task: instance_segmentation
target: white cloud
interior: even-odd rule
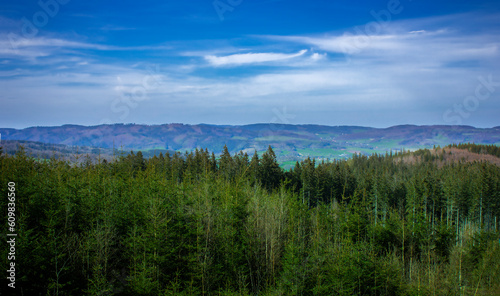
[[[0,42],[0,48],[11,48],[15,49],[20,48],[47,47],[56,47],[89,49],[108,50],[115,48],[113,47],[102,45],[86,43],[55,38],[38,37],[32,38],[26,38],[13,34],[9,34],[7,35],[3,35]]]
[[[42,37],[26,38],[13,34],[0,34],[0,58],[4,57],[11,58],[17,58],[34,59],[38,57],[42,57],[56,55],[65,50],[73,50],[78,52],[78,50],[116,51],[157,51],[170,50],[173,48],[167,45],[145,46],[123,47],[118,46],[88,43],[57,38]]]
[[[271,53],[256,53],[236,54],[225,56],[219,56],[221,57],[210,55],[204,57],[211,65],[216,66],[235,66],[247,64],[253,64],[258,63],[278,61],[285,60],[301,56],[305,54],[308,50],[302,50],[295,54]]]
[[[321,54],[317,53],[313,53],[310,58],[312,59],[310,60],[317,61],[322,60],[326,58],[327,56],[327,54],[325,53]]]
[[[360,52],[365,49],[387,49],[394,48],[398,45],[393,41],[397,36],[387,35],[374,36],[364,35],[343,34],[345,35],[330,37],[315,37],[301,36],[275,37],[279,40],[301,43],[315,46],[322,50],[334,53],[352,54]]]
[[[499,38],[491,31],[465,34],[455,27],[433,26],[413,20],[405,22],[392,22],[390,28],[373,36],[343,32],[326,36],[270,36],[270,41],[258,47],[247,48],[233,44],[202,41],[176,45],[184,51],[166,50],[166,46],[135,47],[139,50],[152,50],[161,58],[154,60],[128,58],[117,63],[88,50],[133,50],[133,48],[117,47],[44,37],[21,40],[16,43],[18,56],[14,56],[7,39],[0,37],[0,57],[8,57],[0,63],[9,63],[8,70],[0,71],[1,102],[8,102],[18,117],[28,116],[22,112],[31,112],[30,116],[49,111],[55,106],[65,111],[66,121],[91,116],[97,124],[104,116],[120,122],[120,114],[112,110],[112,102],[118,97],[144,85],[144,80],[148,75],[147,64],[161,63],[157,87],[147,89],[148,100],[137,102],[137,107],[129,107],[130,115],[127,120],[147,121],[155,113],[159,122],[179,121],[189,122],[180,115],[195,118],[190,112],[206,117],[196,117],[196,121],[230,123],[219,107],[254,121],[264,109],[287,104],[304,114],[304,121],[313,122],[323,114],[336,114],[342,118],[348,116],[335,111],[340,107],[347,114],[379,114],[391,106],[405,106],[393,108],[400,114],[413,113],[424,114],[431,109],[436,115],[434,121],[440,121],[440,113],[474,93],[479,75],[486,76],[492,73],[495,81],[500,80]],[[267,62],[271,65],[264,71],[255,68],[240,77],[233,72],[227,77],[225,67],[248,66]],[[204,71],[196,71],[207,66],[220,67],[214,76],[207,76]],[[482,102],[477,114],[488,109],[484,106],[499,101],[492,99]],[[37,67],[24,66],[32,59]],[[81,109],[98,111],[84,114]],[[119,107],[128,106],[126,101],[121,101]],[[256,112],[243,115],[248,109]],[[171,59],[159,59],[170,54]]]
[[[378,34],[369,34],[363,30],[363,26],[343,32],[320,36],[315,35],[305,36],[265,36],[265,38],[281,42],[295,43],[301,46],[305,45],[331,53],[340,54],[349,59],[358,58],[369,59],[374,63],[397,63],[401,65],[422,66],[440,66],[445,64],[469,60],[484,61],[498,58],[500,42],[496,34],[487,30],[480,32],[471,31],[469,27],[464,27],[463,20],[474,19],[470,16],[459,15],[446,17],[446,23],[441,17],[391,22],[390,26],[381,26]],[[456,27],[450,27],[451,22]]]

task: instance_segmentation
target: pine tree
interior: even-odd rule
[[[244,173],[245,174],[246,174],[249,163],[248,156],[247,154],[241,151],[233,157],[234,161],[234,170],[235,174],[242,177]]]
[[[263,154],[262,159],[260,163],[260,179],[262,186],[270,192],[275,188],[277,188],[282,178],[282,171],[279,165],[275,154],[271,146],[269,146],[267,151]]]
[[[217,162],[214,152],[211,153],[210,162],[210,171],[214,173],[218,172],[217,171]]]
[[[315,178],[315,159],[311,160],[309,157],[302,162],[301,176],[302,184],[302,189],[301,193],[302,197],[302,202],[310,208],[313,203],[315,202],[310,199],[313,198],[314,200],[315,194],[316,185]]]
[[[223,151],[220,157],[219,162],[219,174],[225,178],[227,180],[232,180],[234,177],[234,173],[235,165],[233,159],[230,154],[226,145],[224,145]]]
[[[260,178],[260,162],[258,154],[256,150],[255,151],[249,164],[248,173],[249,179],[252,185],[256,184]]]

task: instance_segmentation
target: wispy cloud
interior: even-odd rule
[[[254,53],[236,54],[225,56],[215,56],[211,55],[205,56],[205,60],[209,62],[212,66],[236,66],[248,64],[252,64],[268,62],[272,62],[286,60],[304,55],[308,50],[302,50],[299,52],[294,54],[272,53]]]
[[[39,114],[50,114],[51,110],[59,110],[62,122],[90,123],[97,124],[104,117],[119,120],[112,104],[119,96],[121,106],[127,104],[123,96],[142,86],[148,74],[148,65],[158,64],[161,71],[157,75],[162,84],[148,90],[148,99],[141,102],[126,119],[132,121],[172,122],[199,122],[238,123],[265,120],[261,109],[285,105],[299,111],[297,121],[322,123],[379,125],[381,121],[369,122],[389,110],[401,115],[388,114],[381,117],[395,118],[393,123],[411,122],[422,123],[413,113],[430,117],[427,122],[441,122],[442,112],[475,90],[478,75],[493,75],[494,82],[500,80],[500,41],[493,27],[483,26],[481,31],[465,29],[456,24],[461,17],[471,23],[472,17],[449,16],[438,20],[431,18],[394,21],[376,35],[363,34],[353,28],[343,31],[296,35],[255,35],[232,39],[163,40],[159,38],[151,45],[130,42],[114,43],[105,38],[88,38],[68,34],[46,33],[30,39],[9,40],[6,32],[0,29],[0,82],[2,107],[0,117],[16,114],[42,121],[48,119]],[[111,24],[104,28],[110,35],[126,27]],[[490,104],[489,110],[498,110],[498,92],[495,98],[483,103]],[[130,30],[131,34],[141,30]],[[13,113],[5,110],[18,110]]]
[[[479,59],[490,58],[498,55],[499,41],[497,37],[492,35],[475,35],[467,36],[441,30],[430,32],[422,30],[393,34],[386,34],[370,36],[361,34],[357,35],[349,34],[344,34],[340,36],[324,37],[296,36],[276,36],[276,40],[298,43],[313,46],[317,48],[328,52],[352,56],[379,58],[388,60],[395,56],[403,56],[415,58],[425,58],[428,60],[441,60],[443,61],[475,58]]]
[[[120,46],[82,42],[59,38],[42,37],[28,38],[24,38],[19,36],[7,34],[0,34],[0,58],[11,57],[17,57],[33,59],[33,58],[53,55],[57,55],[68,50],[73,50],[73,54],[81,54],[84,50],[107,51],[154,51],[171,50],[173,47],[166,45],[140,46]]]

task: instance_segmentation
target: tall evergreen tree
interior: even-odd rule
[[[263,187],[270,191],[278,187],[282,178],[282,171],[279,165],[275,154],[271,146],[269,146],[266,152],[262,155],[262,159],[260,162],[260,180]]]
[[[226,180],[230,180],[234,178],[234,173],[235,165],[233,159],[230,154],[226,145],[224,145],[222,153],[219,160],[219,174],[223,176]]]
[[[258,154],[256,150],[255,151],[249,164],[248,173],[249,179],[252,185],[256,184],[260,178],[260,162]]]

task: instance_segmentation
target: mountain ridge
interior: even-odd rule
[[[308,156],[329,159],[350,157],[354,153],[368,154],[385,152],[391,150],[429,148],[434,146],[472,142],[479,144],[500,144],[500,127],[486,128],[478,128],[470,126],[424,125],[398,125],[385,128],[346,125],[332,126],[313,124],[292,125],[288,124],[260,123],[244,125],[225,125],[168,123],[159,125],[121,124],[87,126],[71,124],[48,127],[30,127],[22,129],[0,128],[0,132],[3,140],[11,140],[30,141],[62,145],[149,151],[154,150],[189,151],[205,148],[219,154],[225,144],[231,153],[242,151],[250,154],[254,151],[264,151],[270,145],[274,148],[279,159],[283,161],[300,159]]]

